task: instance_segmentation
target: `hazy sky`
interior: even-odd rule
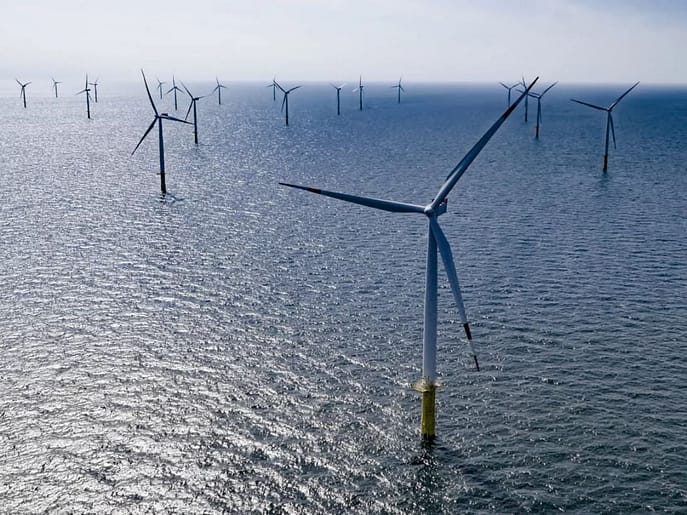
[[[285,80],[349,80],[361,74],[366,80],[394,81],[401,75],[408,81],[509,81],[538,74],[544,81],[647,83],[687,83],[687,66],[684,58],[687,47],[687,0],[184,0],[4,0],[0,16],[0,79],[41,80],[53,76],[64,79],[89,73],[104,80],[138,80],[138,69],[143,67],[152,75],[166,77],[172,73],[190,80],[213,79],[216,74],[224,80],[270,80],[274,74]]]

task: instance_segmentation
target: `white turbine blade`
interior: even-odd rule
[[[633,89],[639,84],[639,80],[631,87],[626,91],[611,104],[608,109],[611,110]]]
[[[339,89],[343,88],[346,84],[347,83],[343,83],[337,88]]]
[[[174,121],[192,125],[192,122],[171,116],[167,114],[161,114],[160,117],[162,119]]]
[[[279,184],[285,186],[310,192],[365,206],[386,211],[400,213],[408,213],[412,212],[419,213],[424,213],[424,207],[416,205],[386,200],[357,196],[341,193],[280,182]]]
[[[612,137],[614,148],[615,149],[617,148],[616,144],[616,140],[614,128],[614,124],[611,112],[610,113],[610,109],[608,115],[609,116],[610,130]]]
[[[496,121],[490,128],[470,150],[456,166],[451,172],[433,200],[428,207],[434,210],[444,201],[459,179],[497,131],[503,123],[510,115],[538,80],[537,76],[518,98]]]
[[[158,119],[157,115],[156,117],[151,124],[137,144],[133,151],[131,155],[133,155],[143,141],[154,127],[158,120]]]
[[[598,110],[607,111],[608,109],[604,107],[595,105],[593,104],[574,99],[569,99],[572,101]]]
[[[539,95],[540,97],[544,96],[544,94],[554,87],[558,82],[559,81],[556,81],[548,87],[541,93]]]
[[[143,78],[148,97],[152,106],[156,116],[158,115],[158,112],[156,107],[149,89],[145,75],[143,69],[141,69],[141,71]]]
[[[463,301],[458,278],[450,246],[435,217],[430,217],[430,226],[438,247],[450,285],[466,335],[477,370],[479,370],[479,366],[476,353],[473,345],[471,333]]]
[[[352,90],[353,93],[357,92],[360,88],[354,88],[356,89]]]

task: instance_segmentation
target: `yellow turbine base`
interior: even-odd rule
[[[421,393],[422,397],[421,420],[421,435],[423,442],[431,443],[434,440],[436,432],[436,393],[437,385],[423,381],[415,385],[415,389]]]

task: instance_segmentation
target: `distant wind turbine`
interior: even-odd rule
[[[156,107],[149,89],[143,70],[141,70],[147,94],[154,112],[155,114],[155,118],[142,137],[132,152],[132,156],[144,140],[154,127],[156,123],[158,124],[159,140],[160,179],[161,190],[162,194],[166,194],[165,171],[163,133],[162,120],[169,120],[189,124],[189,122],[170,116],[166,113],[159,113]]]
[[[276,76],[274,76],[273,81],[265,87],[270,88],[274,89],[273,90],[273,101],[276,102],[276,91],[277,87]]]
[[[98,84],[98,79],[97,79],[89,85],[93,86],[94,95],[94,99],[97,104],[98,100],[98,94],[97,90]]]
[[[428,238],[424,314],[422,378],[415,387],[422,393],[421,431],[424,442],[432,442],[435,436],[436,417],[435,396],[437,385],[436,355],[438,304],[437,252],[441,257],[477,370],[479,365],[472,341],[472,337],[463,302],[452,253],[447,239],[436,219],[447,211],[447,197],[463,174],[522,99],[527,95],[537,79],[535,79],[514,104],[507,109],[452,170],[430,203],[425,206],[352,195],[280,182],[282,185],[385,211],[397,213],[416,213],[425,215],[428,220]]]
[[[21,88],[20,95],[19,95],[23,100],[23,105],[25,109],[27,107],[26,102],[26,94],[25,90],[28,85],[32,82],[22,83],[17,79],[15,79]]]
[[[335,85],[331,83],[329,84],[336,90],[337,104],[337,115],[340,115],[340,94],[341,90],[345,84],[345,83],[338,86]]]
[[[87,118],[91,120],[90,107],[90,91],[91,91],[89,87],[88,77],[86,74],[85,87],[85,88],[77,93],[75,94],[85,94],[86,99],[87,113]]]
[[[301,87],[300,85],[286,90],[278,83],[274,80],[275,86],[282,91],[284,95],[281,108],[281,110],[283,113],[285,108],[285,118],[286,126],[290,125],[289,124],[289,110],[288,97],[291,92]]]
[[[638,81],[607,107],[599,106],[589,103],[574,99],[571,101],[599,110],[607,112],[607,118],[605,134],[605,138],[603,162],[603,172],[607,171],[609,142],[609,132],[612,136],[615,150],[616,146],[616,141],[614,129],[614,125],[612,115],[612,111],[619,102],[632,90],[640,83]]]
[[[58,98],[58,84],[60,84],[63,82],[57,81],[53,78],[52,79],[53,85],[53,89],[55,94],[55,98]]]
[[[218,78],[216,76],[216,81],[217,85],[216,86],[211,93],[213,93],[217,90],[218,98],[218,104],[221,105],[221,89],[227,89],[227,87],[223,85],[219,82]]]
[[[160,79],[156,77],[158,84],[157,88],[159,92],[160,98],[161,100],[163,97],[163,85],[167,83],[163,81],[158,80]]]
[[[182,92],[182,90],[176,86],[174,74],[173,77],[173,86],[165,93],[168,94],[171,92],[174,92],[174,104],[175,112],[178,108],[177,99],[177,91]]]
[[[542,120],[541,107],[541,100],[544,95],[558,83],[556,81],[540,93],[534,93],[530,92],[529,95],[530,96],[537,99],[537,113],[535,134],[535,138],[539,139],[540,125]]]
[[[401,94],[402,90],[404,93],[405,91],[401,83],[402,79],[403,78],[399,78],[398,84],[390,87],[393,88],[397,88],[398,91],[397,102],[399,105],[401,102]]]
[[[509,86],[502,82],[500,82],[501,85],[508,90],[508,106],[512,105],[511,104],[511,91],[516,87],[521,85],[523,84],[519,82],[510,86]]]
[[[359,110],[362,111],[363,109],[363,91],[364,87],[362,84],[362,78],[360,75],[359,82],[359,86],[353,90],[354,94],[356,91],[359,92]]]
[[[197,101],[205,97],[204,96],[194,97],[182,81],[183,87],[191,99],[191,101],[185,117],[186,121],[190,113],[191,109],[193,109],[193,116],[194,136],[194,140],[195,144],[198,144],[198,135],[197,112]]]

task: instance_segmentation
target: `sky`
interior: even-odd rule
[[[542,80],[581,83],[630,83],[687,84],[687,67],[683,58],[687,44],[687,0],[183,0],[6,0],[0,16],[0,80],[70,79],[88,73],[103,80],[138,81],[140,67],[164,79],[173,73],[189,80],[271,80],[274,75],[287,81],[352,81],[361,75],[368,81],[395,81],[402,75],[405,82],[511,82],[538,74]]]

